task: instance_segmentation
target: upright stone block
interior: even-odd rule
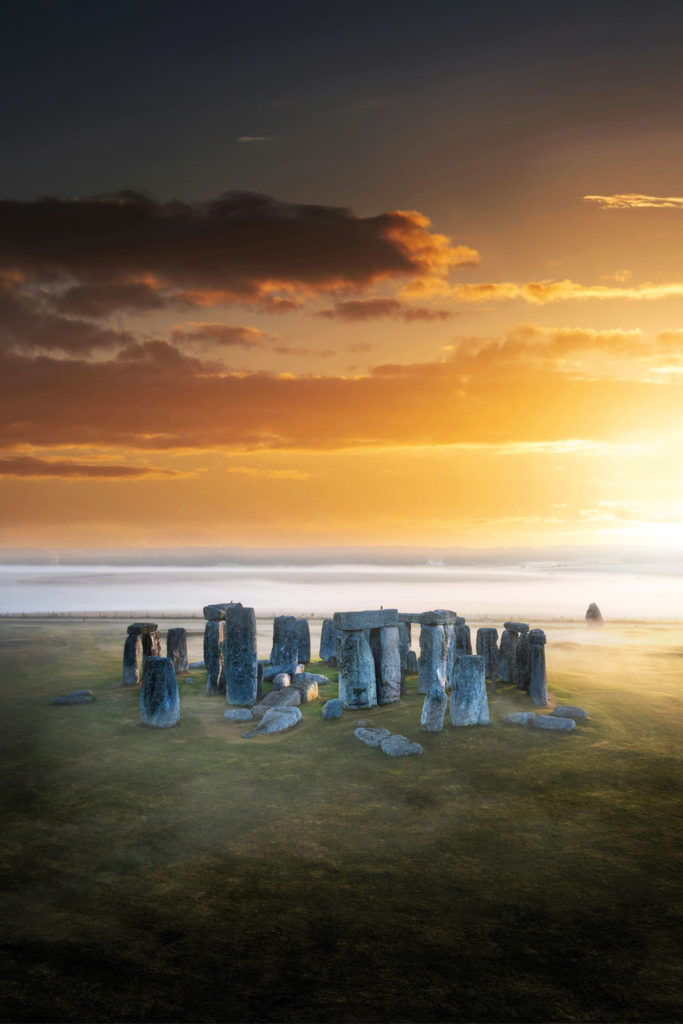
[[[140,665],[142,658],[142,640],[140,635],[128,633],[124,644],[123,657],[123,661],[122,684],[126,686],[137,686],[140,678]]]
[[[256,621],[254,608],[246,607],[239,604],[227,609],[225,623],[225,651],[224,666],[226,699],[229,704],[241,706],[252,706],[258,699],[258,666],[256,636]]]
[[[451,700],[451,723],[455,726],[465,726],[490,723],[486,689],[484,660],[482,656],[457,653],[454,661]]]
[[[323,619],[319,652],[320,659],[329,665],[332,660],[336,663],[336,646],[337,632],[334,624],[334,620],[330,618]]]
[[[504,623],[504,636],[507,632],[509,639],[505,644],[505,649],[508,653],[508,664],[507,668],[508,674],[508,682],[518,685],[518,662],[517,651],[520,634],[524,633],[528,633],[529,628],[528,624],[516,621],[509,621]],[[503,644],[501,639],[501,653],[503,649]]]
[[[528,632],[523,632],[519,634],[516,651],[516,680],[518,689],[528,691],[530,687],[530,641]]]
[[[386,626],[370,630],[370,646],[373,654],[375,670],[377,702],[381,705],[399,701],[401,693],[401,664],[399,642],[399,626]]]
[[[187,634],[185,629],[181,627],[177,627],[168,629],[167,636],[167,656],[172,663],[176,674],[181,673],[186,673],[189,669],[187,653]]]
[[[445,632],[447,647],[447,655],[445,681],[446,690],[450,690],[450,682],[452,675],[453,662],[456,651],[456,626],[452,624],[447,624],[443,627]]]
[[[516,646],[518,634],[505,628],[502,633],[500,643],[498,661],[497,677],[499,682],[509,683],[513,681],[514,673],[514,663],[516,656]]]
[[[497,629],[488,627],[482,627],[477,631],[476,638],[476,653],[484,658],[485,672],[485,677],[491,680],[495,692],[495,683],[498,671],[498,633]]]
[[[412,649],[407,653],[406,664],[406,672],[410,675],[417,675],[419,671],[418,661],[416,652]]]
[[[360,630],[339,630],[337,642],[337,654],[339,681],[339,697],[343,700],[345,708],[360,709],[371,707],[377,704],[375,665],[372,651],[362,629]]]
[[[296,623],[298,643],[298,662],[307,665],[311,659],[311,649],[310,630],[308,620],[304,618],[299,618]]]
[[[470,627],[466,624],[465,617],[457,616],[455,622],[454,628],[455,640],[455,651],[471,655],[472,651]]]
[[[139,679],[144,678],[147,659],[151,657],[157,657],[161,656],[161,641],[158,629],[158,624],[149,622],[137,622],[127,626],[127,633],[130,638],[132,636],[139,637],[141,645],[141,665],[139,668]],[[132,648],[132,641],[129,650],[129,659]]]
[[[401,672],[401,695],[406,694],[406,676],[408,669],[408,657],[411,646],[411,623],[400,618],[398,627],[399,633],[399,648]]]
[[[146,668],[140,694],[140,716],[143,724],[158,728],[168,728],[178,725],[180,717],[180,704],[177,680],[171,661],[167,658],[151,656],[147,660]]]
[[[529,670],[530,680],[529,691],[532,702],[538,706],[547,706],[547,681],[546,676],[545,653],[546,635],[542,629],[532,629],[529,634],[529,657],[530,665]]]
[[[207,695],[215,695],[225,691],[225,683],[223,673],[224,644],[225,626],[224,620],[208,620],[205,625],[204,642],[204,660],[207,672]]]
[[[448,644],[444,625],[422,625],[420,635],[420,656],[418,660],[418,680],[417,693],[427,694],[435,682],[445,686],[447,666]]]
[[[299,662],[298,653],[298,632],[296,617],[283,615],[274,618],[273,629],[273,645],[271,651],[271,664],[279,668],[279,670],[293,675]],[[310,641],[309,643],[309,656],[310,654]]]
[[[440,683],[435,683],[430,689],[425,697],[421,717],[421,729],[424,731],[441,731],[443,728],[443,724],[448,702],[448,695]]]

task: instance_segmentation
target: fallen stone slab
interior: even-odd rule
[[[398,626],[398,611],[394,609],[381,609],[373,610],[338,612],[334,614],[334,624],[336,629],[351,631],[379,628],[386,626]]]
[[[381,742],[380,746],[383,753],[393,757],[398,757],[409,756],[423,753],[423,747],[418,743],[409,741],[408,738],[398,734],[393,734]]]
[[[224,712],[224,718],[230,721],[244,722],[245,721],[253,721],[253,716],[249,708],[236,707],[238,708],[230,708]]]
[[[94,702],[94,698],[85,694],[81,695],[68,695],[58,696],[50,699],[49,703],[52,705],[79,705],[92,703]]]
[[[268,710],[257,727],[253,731],[243,734],[243,738],[250,738],[257,735],[264,734],[272,734],[286,731],[292,728],[300,722],[302,718],[302,714],[298,707],[289,707],[281,709],[272,708]]]
[[[309,703],[318,698],[319,694],[317,681],[313,680],[307,680],[302,677],[307,674],[303,673],[292,676],[290,688],[296,689],[300,693],[301,704]]]
[[[327,701],[323,706],[322,711],[322,718],[326,720],[341,718],[343,709],[343,700],[336,698]]]
[[[251,710],[252,717],[259,720],[263,718],[267,711],[273,708],[283,709],[281,708],[299,706],[301,702],[301,693],[295,688],[291,686],[281,690],[273,691],[265,696],[260,703],[256,704]]]
[[[576,722],[571,718],[554,717],[550,715],[535,715],[531,723],[533,727],[541,729],[560,731],[573,731],[576,727]]]
[[[354,729],[354,736],[362,742],[371,747],[379,747],[383,740],[387,739],[392,733],[387,729],[365,726]]]
[[[272,686],[273,690],[280,690],[290,685],[291,681],[291,677],[289,673],[281,672],[272,677]]]
[[[316,673],[304,672],[295,674],[295,683],[304,682],[315,682],[319,686],[326,686],[330,685],[330,680],[325,675]]]
[[[189,663],[188,669],[201,670],[206,669],[206,665],[204,661],[197,662]]]
[[[67,697],[88,696],[93,696],[93,690],[86,688],[82,689],[78,689],[73,691],[69,691],[66,695]]]
[[[504,724],[519,725],[526,726],[537,716],[532,712],[516,712],[507,715],[504,719]]]
[[[569,718],[578,721],[588,720],[589,718],[588,714],[584,709],[577,706],[565,705],[557,705],[550,714],[554,717],[563,718]]]

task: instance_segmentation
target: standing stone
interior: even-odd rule
[[[136,622],[127,627],[128,637],[134,636],[140,639],[141,650],[138,649],[138,645],[131,642],[128,646],[127,656],[124,648],[124,657],[127,663],[127,677],[132,679],[132,659],[134,651],[138,667],[138,678],[144,678],[147,659],[151,657],[157,657],[161,655],[161,641],[158,630],[158,624],[149,622]]]
[[[594,627],[602,627],[604,623],[603,617],[597,604],[593,602],[588,606],[585,617],[587,625]]]
[[[296,617],[283,615],[274,617],[273,630],[273,643],[270,660],[272,665],[277,667],[280,671],[295,674],[298,661],[298,630]],[[309,642],[309,657],[310,655],[310,640]]]
[[[186,630],[180,626],[175,628],[170,628],[167,633],[167,656],[172,662],[176,673],[186,673],[189,669],[187,653],[187,637]]]
[[[126,686],[137,686],[139,680],[140,664],[142,657],[142,640],[140,635],[128,633],[124,644],[123,657],[123,663],[122,684]]]
[[[461,616],[457,616],[455,620],[454,630],[455,638],[455,651],[464,653],[470,655],[472,654],[471,635],[470,628],[466,623],[465,618]]]
[[[140,716],[143,724],[159,728],[166,728],[178,725],[180,718],[180,705],[178,685],[171,659],[154,656],[148,657],[140,694]]]
[[[215,695],[225,691],[225,682],[223,671],[225,624],[223,620],[213,620],[206,621],[204,637],[204,660],[207,672],[207,695]]]
[[[412,649],[407,653],[406,664],[406,672],[410,675],[417,675],[419,670],[418,665],[418,660],[416,652]]]
[[[452,624],[446,624],[444,628],[447,646],[447,654],[445,680],[445,686],[446,690],[450,690],[450,683],[452,676],[453,663],[456,652],[456,626]]]
[[[499,682],[510,683],[512,672],[511,664],[512,650],[512,634],[506,629],[504,629],[501,636],[499,649],[497,671],[497,679]]]
[[[505,681],[518,685],[517,668],[517,650],[520,633],[528,632],[529,628],[528,624],[515,621],[504,622],[504,632],[501,641],[501,652],[505,651],[507,655],[507,664],[506,668],[508,677]],[[509,638],[504,645],[503,640],[506,632]]]
[[[382,705],[398,701],[401,694],[401,663],[399,641],[399,625],[370,629],[370,645],[374,659],[376,684],[377,702]]]
[[[440,682],[433,684],[426,696],[423,705],[421,717],[421,729],[424,731],[441,731],[443,728],[443,724],[448,702],[448,696]]]
[[[256,703],[258,690],[258,667],[255,612],[253,608],[236,604],[226,610],[225,631],[225,657],[224,664],[226,700],[230,705],[250,706]]]
[[[448,645],[444,625],[426,625],[422,624],[420,638],[420,656],[418,660],[418,679],[417,692],[426,695],[434,684],[446,680]]]
[[[516,651],[516,675],[517,685],[519,689],[528,691],[530,686],[530,648],[529,633],[528,632],[521,632],[519,636]]]
[[[308,620],[304,618],[301,618],[296,620],[296,624],[298,643],[298,661],[306,666],[311,661],[311,649],[310,630]]]
[[[410,652],[411,642],[411,622],[399,619],[399,647],[401,676],[400,691],[401,695],[405,695],[406,691],[406,677],[408,670],[408,656]]]
[[[333,619],[327,618],[323,620],[321,634],[319,653],[320,659],[329,665],[332,661],[336,666],[336,649],[337,633]]]
[[[489,724],[489,713],[486,689],[484,660],[482,656],[457,653],[454,664],[450,712],[451,721],[454,726],[465,726],[481,724]]]
[[[498,668],[498,633],[497,629],[488,627],[483,627],[477,630],[476,641],[476,653],[484,658],[485,670],[485,675],[492,683],[492,691],[495,692],[495,684]]]
[[[337,653],[339,684],[339,697],[347,708],[358,709],[371,707],[377,705],[375,663],[372,651],[363,630],[338,630]]]
[[[532,702],[538,706],[546,706],[548,702],[547,697],[547,687],[545,657],[546,634],[540,629],[532,629],[529,634],[530,652],[530,684],[529,691]]]

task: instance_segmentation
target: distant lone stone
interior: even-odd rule
[[[375,664],[376,691],[378,704],[383,705],[398,701],[401,694],[401,659],[399,643],[399,626],[387,626],[379,628],[373,628],[370,632],[370,644]]]
[[[376,706],[377,702],[375,663],[371,648],[363,630],[340,630],[337,649],[339,681],[339,696],[343,701],[345,707],[358,709]]]
[[[534,712],[517,712],[506,715],[504,719],[504,723],[514,725],[520,725],[524,726],[529,725],[531,721],[535,718]]]
[[[399,734],[393,734],[381,742],[380,746],[383,753],[389,756],[396,757],[401,757],[422,754],[423,750],[422,746],[418,743],[409,741],[408,738]]]
[[[282,708],[298,706],[301,704],[301,695],[296,688],[291,686],[281,690],[273,691],[265,696],[262,700],[251,709],[252,717],[256,719],[260,719],[264,716],[266,712],[272,708]]]
[[[589,719],[588,713],[582,708],[576,706],[564,705],[557,705],[551,713],[552,716],[557,717],[571,718],[577,721],[583,721]]]
[[[593,602],[588,607],[585,617],[587,625],[594,627],[602,627],[604,624],[604,620],[600,610],[597,604]]]
[[[329,664],[332,659],[336,662],[336,652],[337,634],[333,619],[329,618],[325,618],[322,624],[319,654],[321,660]]]
[[[530,665],[529,669],[530,677],[529,693],[533,703],[538,706],[546,706],[548,702],[547,697],[547,687],[545,657],[546,634],[540,629],[532,629],[529,634],[530,647],[529,652]]]
[[[250,738],[257,735],[264,734],[272,734],[286,731],[292,728],[300,722],[302,718],[302,714],[298,707],[289,707],[280,709],[272,708],[268,710],[257,727],[251,732],[243,734],[243,738]]]
[[[457,653],[454,661],[450,713],[451,723],[455,726],[465,726],[489,724],[489,712],[486,688],[484,660],[482,656]]]
[[[291,676],[287,673],[279,672],[273,676],[272,683],[272,690],[279,690],[289,686],[291,682]]]
[[[150,657],[147,662],[140,694],[140,716],[143,724],[158,728],[166,728],[178,725],[180,718],[180,701],[177,680],[172,663],[168,658]]]
[[[343,701],[337,698],[328,700],[323,706],[322,711],[322,718],[326,720],[341,718],[343,709]]]
[[[485,677],[491,681],[493,691],[495,691],[495,683],[497,675],[498,665],[498,629],[490,627],[482,627],[477,630],[476,639],[476,653],[484,658],[485,672]]]
[[[273,628],[273,642],[270,659],[273,666],[277,666],[280,671],[295,674],[299,662],[298,651],[299,637],[296,617],[283,615],[274,617]],[[309,658],[310,656],[310,640],[309,642]]]
[[[554,717],[550,715],[535,715],[531,723],[533,727],[541,729],[561,731],[573,731],[576,727],[576,723],[572,718]]]
[[[251,712],[248,708],[228,708],[224,714],[224,718],[230,721],[236,721],[241,722],[253,720]]]
[[[49,703],[52,705],[76,705],[89,704],[94,702],[94,697],[84,694],[79,695],[75,694],[67,695],[59,696],[50,699]]]
[[[445,630],[443,625],[422,625],[420,635],[420,656],[418,662],[418,681],[417,692],[421,694],[427,694],[436,681],[446,683],[447,662],[448,654],[448,642]]]
[[[444,719],[448,703],[448,695],[439,681],[431,687],[424,700],[421,716],[421,729],[424,731],[440,731],[443,729]]]
[[[311,651],[310,630],[308,620],[304,618],[296,619],[296,626],[298,642],[298,661],[305,666],[311,661]]]
[[[244,607],[240,604],[234,604],[226,610],[225,631],[225,648],[224,671],[226,700],[230,705],[249,706],[257,701],[258,679],[258,669],[255,610],[251,607]]]
[[[225,680],[222,672],[224,655],[225,623],[223,619],[211,619],[206,622],[204,636],[204,660],[207,672],[207,682],[206,686],[207,694],[211,696],[225,691]]]
[[[391,735],[390,730],[381,728],[366,727],[359,727],[354,730],[354,736],[362,742],[371,747],[379,747],[383,740],[387,738]]]
[[[188,672],[189,667],[187,653],[187,636],[186,631],[182,626],[168,629],[167,636],[167,657],[172,661],[176,674]]]

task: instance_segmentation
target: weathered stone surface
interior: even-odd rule
[[[351,631],[339,630],[337,652],[339,679],[339,696],[343,701],[345,707],[357,709],[371,707],[377,704],[375,665],[371,648],[362,630]]]
[[[587,625],[595,627],[600,627],[604,625],[604,620],[600,610],[596,603],[592,602],[588,607],[585,617]]]
[[[310,630],[308,620],[304,618],[300,618],[296,620],[296,624],[298,643],[298,661],[305,666],[311,661],[311,649]]]
[[[336,629],[353,631],[360,630],[368,630],[381,627],[398,625],[398,613],[396,609],[381,609],[379,610],[372,610],[341,612],[335,613],[333,621]]]
[[[240,604],[235,604],[226,610],[225,629],[225,652],[224,667],[226,700],[232,705],[247,706],[254,704],[257,699],[258,679],[258,669],[255,610],[251,607],[244,607]]]
[[[485,670],[485,674],[486,678],[492,681],[494,691],[498,664],[498,632],[496,628],[486,627],[482,627],[477,631],[476,638],[476,653],[484,658]]]
[[[399,626],[388,626],[370,630],[370,643],[375,665],[375,671],[377,703],[383,705],[398,701],[401,694],[401,659],[399,645]]]
[[[407,659],[411,644],[411,626],[410,622],[403,621],[399,614],[399,623],[398,627],[399,633],[399,648],[401,676],[400,689],[400,694],[404,695],[406,691]]]
[[[140,676],[140,664],[142,660],[142,640],[140,635],[128,633],[124,643],[123,658],[122,684],[126,686],[137,686]]]
[[[188,667],[193,670],[202,670],[206,669],[206,663],[203,661],[198,662],[190,663]]]
[[[292,728],[300,722],[302,718],[302,714],[298,707],[288,707],[286,708],[271,708],[264,715],[259,724],[255,729],[248,733],[243,734],[243,738],[250,738],[257,735],[278,733],[286,731]]]
[[[406,673],[409,675],[414,675],[418,674],[418,658],[416,652],[412,650],[410,650],[407,655],[406,662]]]
[[[320,659],[325,662],[329,662],[330,659],[336,658],[336,630],[333,619],[329,618],[324,618],[322,625],[319,652]]]
[[[424,731],[442,731],[443,725],[448,703],[448,695],[442,687],[440,683],[436,683],[431,687],[424,700],[421,716],[421,729]]]
[[[188,672],[189,667],[187,653],[187,637],[186,630],[181,627],[174,627],[167,630],[167,657],[172,661],[176,674]]]
[[[161,638],[158,631],[154,631],[147,633],[140,634],[140,638],[142,643],[142,663],[141,676],[144,676],[146,661],[148,657],[161,657]]]
[[[576,727],[576,722],[571,718],[554,717],[550,715],[535,715],[531,723],[534,728],[561,731],[573,731]]]
[[[214,603],[203,607],[203,614],[205,619],[211,621],[221,621],[225,620],[225,614],[227,609],[233,606],[234,602],[225,602],[221,603]]]
[[[516,649],[518,634],[504,629],[501,636],[498,659],[497,677],[498,681],[508,683],[513,682],[515,661],[516,661]]]
[[[322,709],[322,716],[325,720],[342,718],[343,701],[337,698],[325,702]]]
[[[223,670],[225,628],[224,620],[208,620],[205,627],[204,638],[204,660],[207,672],[207,679],[206,690],[208,695],[215,695],[225,691],[225,682],[222,670]]]
[[[78,695],[74,694],[68,695],[58,696],[50,699],[49,703],[52,705],[79,705],[93,703],[94,699],[92,696],[85,694]]]
[[[481,724],[489,724],[489,712],[486,688],[484,660],[481,656],[464,654],[457,652],[454,661],[450,713],[451,723],[456,726],[467,726]]]
[[[450,690],[450,684],[452,676],[453,661],[456,653],[456,625],[447,624],[443,627],[445,632],[447,648],[446,668],[445,679],[445,691]]]
[[[280,672],[273,676],[272,683],[272,690],[279,690],[289,686],[291,682],[291,677],[288,673]]]
[[[517,712],[506,715],[504,719],[504,723],[508,724],[525,726],[530,724],[530,722],[534,719],[535,715],[533,712]]]
[[[72,691],[70,691],[65,695],[68,697],[93,696],[93,691],[88,688],[83,688]]]
[[[448,651],[448,644],[444,625],[422,625],[420,635],[420,656],[418,660],[418,679],[417,692],[421,694],[427,694],[434,683],[439,682],[445,685],[446,679]]]
[[[530,676],[529,694],[533,703],[538,706],[547,706],[547,687],[545,657],[545,651],[546,637],[544,631],[540,629],[534,629],[529,632],[530,652],[530,666],[529,670]]]
[[[260,662],[257,666],[257,701],[261,700],[263,696],[263,679],[264,667]]]
[[[458,617],[456,613],[450,610],[442,609],[437,609],[420,613],[418,620],[422,626],[436,626],[455,625]]]
[[[319,686],[326,686],[330,685],[330,680],[323,674],[307,672],[297,673],[295,677],[295,682],[315,682]]]
[[[516,650],[516,671],[515,673],[517,685],[520,690],[529,691],[531,679],[530,672],[530,642],[528,633],[524,632],[519,635]]]
[[[172,663],[168,658],[148,657],[140,694],[140,716],[143,724],[157,728],[166,728],[178,725],[180,718],[180,701],[177,680]]]
[[[262,700],[251,709],[252,717],[260,720],[270,708],[281,708],[299,706],[301,702],[301,696],[299,692],[296,688],[290,686],[282,690],[277,691],[273,691],[265,696]]]
[[[301,698],[301,704],[305,704],[317,699],[319,695],[318,685],[316,681],[305,678],[306,673],[300,673],[291,678],[291,688],[297,689]]]
[[[299,662],[298,651],[298,634],[297,621],[294,616],[283,615],[274,617],[273,628],[273,642],[270,659],[273,666],[277,666],[280,671],[295,674]]]
[[[515,632],[519,634],[529,631],[529,624],[517,621],[509,621],[504,623],[504,628],[511,632]]]
[[[151,635],[158,632],[158,624],[149,622],[137,622],[129,625],[127,628],[128,635]]]
[[[367,726],[364,726],[354,729],[354,736],[362,742],[371,747],[379,747],[383,740],[387,738],[391,735],[390,730],[382,728],[375,728]]]
[[[253,720],[251,712],[248,708],[228,708],[224,714],[224,718],[230,721],[244,722]]]
[[[408,738],[398,734],[393,734],[381,742],[380,746],[383,753],[389,756],[396,757],[412,756],[423,753],[423,747],[418,743],[409,741]]]
[[[582,708],[576,706],[566,705],[558,705],[552,710],[551,715],[555,717],[571,718],[577,721],[584,721],[589,719],[588,713]]]

